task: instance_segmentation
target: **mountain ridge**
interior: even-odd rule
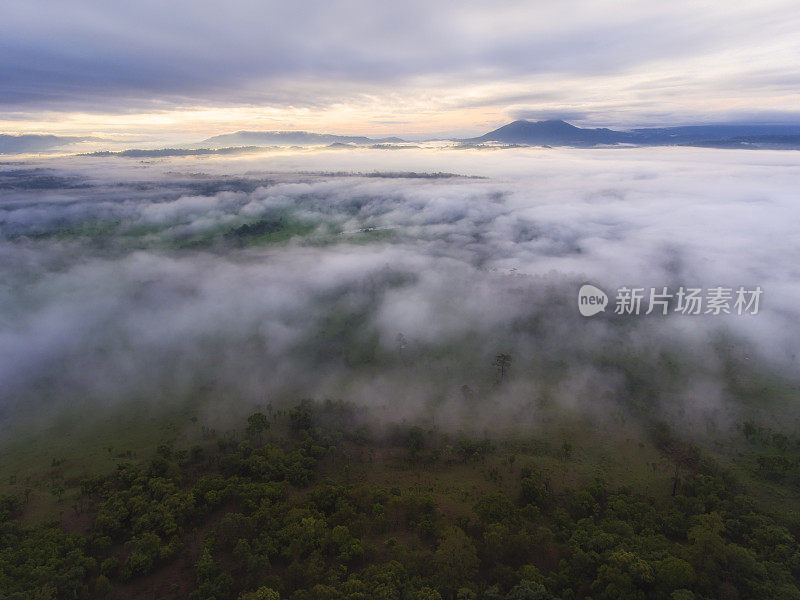
[[[213,136],[193,145],[193,147],[215,148],[242,145],[250,146],[267,145],[284,146],[288,145],[301,146],[340,144],[371,145],[377,143],[402,143],[406,141],[397,137],[373,138],[365,136],[354,136],[308,132],[309,131],[263,131],[241,130],[232,133]]]
[[[102,138],[90,136],[63,136],[52,134],[6,134],[0,133],[0,154],[17,154],[47,152],[68,145],[86,141],[102,141]]]
[[[547,120],[539,121],[517,120],[502,126],[481,136],[457,140],[466,145],[478,145],[491,142],[518,145],[590,147],[605,145],[629,144],[643,146],[657,146],[674,145],[708,147],[753,148],[783,148],[800,149],[800,125],[771,125],[731,124],[697,125],[655,128],[638,128],[625,131],[606,128],[580,128],[562,120]]]
[[[625,130],[606,128],[582,128],[560,119],[533,121],[520,119],[501,126],[480,136],[462,139],[449,138],[465,146],[478,146],[486,144],[533,146],[560,146],[584,148],[627,145],[644,146],[687,146],[721,148],[749,148],[800,149],[800,125],[762,125],[743,123],[724,123],[705,125],[685,125],[670,127],[636,128]],[[397,137],[375,137],[321,133],[305,131],[263,131],[242,130],[214,136],[186,147],[197,149],[228,149],[237,147],[282,146],[319,146],[338,147],[406,143],[404,139]]]

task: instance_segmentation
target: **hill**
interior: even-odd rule
[[[518,120],[476,138],[467,139],[462,141],[469,143],[498,142],[509,144],[573,146],[592,146],[602,144],[614,144],[633,140],[634,136],[628,133],[610,130],[605,128],[595,129],[585,129],[574,126],[562,120],[551,120],[534,122],[523,120]]]
[[[533,121],[518,120],[478,137],[460,140],[463,144],[472,145],[492,142],[513,145],[591,147],[602,145],[631,144],[642,146],[654,146],[673,145],[724,148],[755,148],[800,149],[800,125],[771,125],[725,124],[633,129],[629,131],[621,131],[604,128],[580,128],[561,120]]]
[[[71,144],[86,141],[98,141],[98,138],[88,137],[77,137],[36,134],[21,134],[17,135],[5,134],[0,134],[0,154],[10,154],[35,153],[48,151]]]
[[[371,138],[364,136],[352,136],[314,133],[303,131],[239,131],[234,133],[218,135],[204,140],[194,146],[206,148],[217,148],[239,146],[307,146],[339,144],[370,145],[378,143],[401,143],[405,141],[397,137],[379,138]]]

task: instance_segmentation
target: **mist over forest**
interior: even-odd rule
[[[122,154],[17,157],[0,168],[0,600],[171,598],[177,600],[604,600],[794,599],[800,597],[798,384],[796,323],[800,317],[796,189],[800,165],[793,153],[689,148],[521,149],[439,147],[250,149],[245,153],[145,157]],[[578,292],[587,284],[609,301],[596,315],[583,316]],[[699,287],[706,301],[696,315],[679,311],[675,293]],[[642,289],[640,310],[617,311],[623,289]],[[760,289],[758,308],[738,310],[734,292]],[[710,310],[715,287],[732,291],[725,311]],[[650,299],[650,289],[673,294],[665,312]]]
[[[102,415],[133,399],[157,407],[195,402],[210,419],[225,419],[259,406],[289,404],[304,398],[344,400],[369,409],[365,420],[418,422],[452,431],[543,427],[543,408],[556,405],[599,423],[627,414],[646,420],[664,419],[688,432],[727,431],[749,417],[777,427],[796,426],[797,410],[787,399],[796,386],[800,284],[794,202],[800,164],[788,153],[665,149],[549,150],[320,150],[223,157],[138,160],[115,157],[74,157],[20,160],[0,164],[0,408],[7,426],[12,416],[35,427],[77,407]],[[614,315],[614,293],[621,287],[762,287],[758,315]],[[589,281],[611,296],[606,312],[587,319],[577,311],[577,289]],[[501,352],[512,358],[502,380],[494,361]]]
[[[505,0],[501,2],[264,0],[135,2],[9,0],[0,16],[0,600],[800,600],[800,249],[798,197],[800,133],[797,2]]]

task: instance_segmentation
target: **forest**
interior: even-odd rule
[[[794,249],[796,169],[775,153],[730,154],[692,149],[666,153],[640,148],[589,153],[532,151],[404,150],[402,161],[376,149],[314,151],[277,157],[77,157],[0,166],[3,199],[0,251],[0,600],[108,600],[388,599],[737,600],[800,598],[800,455]],[[599,290],[721,285],[765,290],[759,314],[617,314],[610,308],[587,318],[579,310],[579,290],[588,281]]]
[[[0,0],[0,600],[800,600],[800,109],[800,2],[522,0],[480,1],[249,0],[205,1]]]
[[[401,599],[405,600],[696,599],[799,599],[800,547],[791,511],[772,511],[747,486],[782,486],[793,493],[800,483],[800,439],[770,432],[749,422],[740,424],[740,440],[751,459],[754,479],[747,484],[703,450],[683,440],[665,422],[651,422],[630,461],[646,464],[649,493],[632,476],[636,463],[611,482],[595,476],[589,455],[597,440],[572,441],[534,434],[470,435],[400,423],[366,426],[363,411],[345,402],[304,400],[292,408],[255,411],[238,428],[220,432],[203,425],[198,443],[186,446],[169,439],[146,452],[122,452],[111,473],[74,480],[59,473],[70,457],[54,458],[47,480],[52,498],[50,518],[31,523],[32,489],[12,479],[0,499],[0,597],[4,600],[44,600],[60,598],[189,598],[195,600],[254,600]]]

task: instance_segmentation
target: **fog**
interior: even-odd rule
[[[796,416],[783,391],[796,388],[800,277],[796,182],[800,179],[800,153],[680,148],[568,150],[542,149],[470,150],[427,148],[395,151],[370,149],[277,151],[257,155],[136,160],[118,157],[69,157],[6,162],[0,166],[0,410],[6,426],[24,415],[46,420],[72,405],[107,410],[142,399],[156,407],[191,401],[211,421],[258,406],[291,404],[302,398],[335,398],[371,407],[370,418],[419,420],[445,427],[484,429],[494,424],[536,426],[553,405],[601,420],[625,410],[644,418],[666,418],[694,428],[731,427],[746,414],[790,426]],[[615,291],[620,287],[763,288],[758,315],[614,315]],[[578,313],[577,290],[586,281],[601,287],[611,298],[606,312],[587,319]],[[492,362],[499,352],[510,354],[513,362],[502,382]]]

